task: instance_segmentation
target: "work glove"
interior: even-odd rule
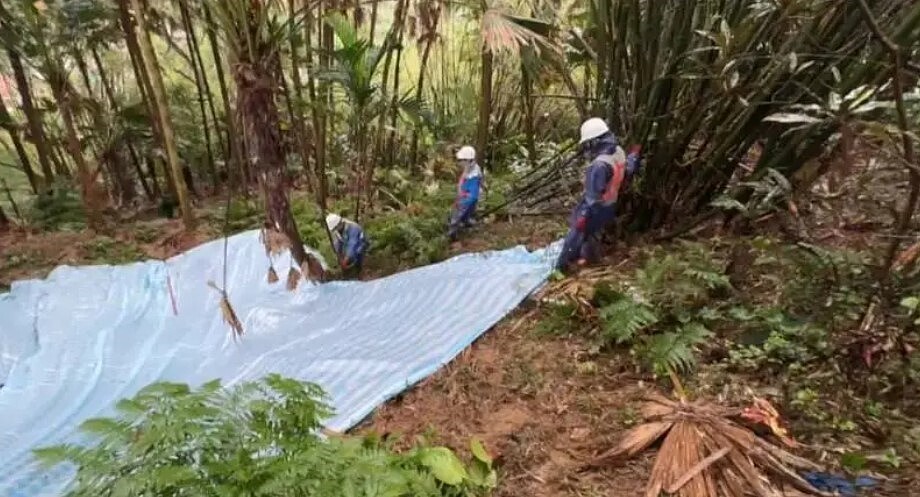
[[[574,229],[579,232],[585,232],[587,223],[587,218],[583,216],[579,216],[576,220],[576,221],[574,225]]]
[[[339,260],[340,267],[343,269],[347,269],[350,265],[350,261],[349,261],[348,257],[341,257]]]

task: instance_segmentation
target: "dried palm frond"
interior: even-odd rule
[[[276,271],[273,266],[270,265],[269,270],[268,268],[267,280],[269,284],[273,284],[279,281],[279,277]]]
[[[798,475],[798,471],[820,469],[817,465],[757,436],[736,421],[743,412],[750,413],[751,409],[741,411],[703,402],[675,402],[658,395],[648,396],[640,411],[646,422],[628,431],[617,446],[596,457],[587,467],[601,467],[620,462],[636,455],[661,440],[661,445],[646,488],[646,497],[656,497],[662,492],[681,497],[783,497],[787,486],[810,496],[831,496],[815,488]],[[774,413],[763,401],[756,401],[753,409]]]
[[[220,288],[212,281],[208,281],[207,285],[219,292],[221,296],[221,299],[219,304],[223,320],[230,326],[233,333],[233,338],[236,339],[240,338],[244,334],[244,330],[242,324],[238,318],[229,300],[228,295],[225,290]]]
[[[287,277],[286,287],[288,291],[294,291],[298,287],[301,276],[300,272],[292,266],[289,270]]]

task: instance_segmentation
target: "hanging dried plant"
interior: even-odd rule
[[[242,324],[238,318],[230,302],[227,294],[225,290],[218,287],[213,281],[209,281],[207,285],[219,292],[221,296],[220,307],[223,320],[230,326],[232,331],[234,340],[243,337],[244,331]]]
[[[292,266],[289,270],[287,277],[286,287],[288,291],[294,291],[298,287],[301,275],[299,271]]]
[[[273,284],[279,281],[279,277],[276,271],[273,266],[270,265],[269,270],[268,268],[267,280],[269,284]]]

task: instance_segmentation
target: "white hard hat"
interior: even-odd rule
[[[599,137],[610,132],[609,128],[603,119],[599,118],[592,118],[587,120],[581,125],[580,132],[580,143],[584,143],[588,141]]]
[[[325,221],[327,227],[329,231],[335,230],[342,221],[342,217],[334,213],[329,213],[326,217]]]
[[[462,146],[455,155],[458,160],[475,160],[476,154],[475,149],[471,146]]]

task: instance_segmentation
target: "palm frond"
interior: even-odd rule
[[[532,46],[536,48],[547,47],[551,45],[548,37],[553,28],[551,24],[540,20],[510,15],[499,9],[488,9],[482,14],[480,33],[484,49],[493,52],[507,51],[516,54],[525,46]]]

